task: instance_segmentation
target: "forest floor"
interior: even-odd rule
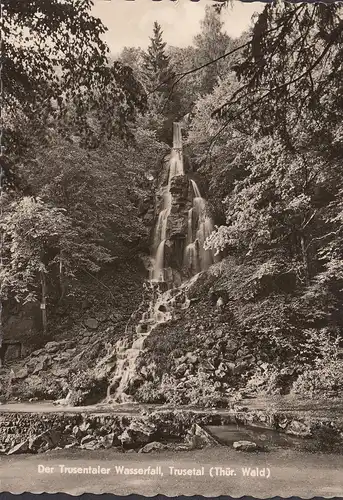
[[[279,496],[285,498],[296,495],[303,498],[343,496],[343,456],[336,455],[303,453],[287,449],[278,449],[265,453],[252,453],[237,452],[226,447],[215,448],[185,452],[162,452],[146,455],[133,453],[121,454],[110,449],[93,451],[75,450],[50,451],[42,455],[3,456],[0,465],[1,490],[16,493],[27,491],[35,493],[48,492],[65,492],[75,495],[85,493],[114,493],[118,495],[139,494],[149,496],[164,494],[169,496],[198,494],[211,497],[222,495],[237,497],[249,495],[259,498]],[[133,468],[160,466],[164,476],[117,474],[115,465]],[[59,465],[63,464],[68,467],[99,467],[110,468],[109,473],[104,475],[80,474],[61,474]],[[204,467],[204,476],[171,476],[169,467],[188,469]],[[270,477],[246,477],[242,471],[246,467],[270,468]],[[229,467],[234,470],[234,475],[211,477],[209,473],[211,467]],[[53,473],[38,473],[38,464],[54,468]]]

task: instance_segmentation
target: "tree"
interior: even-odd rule
[[[162,38],[163,32],[160,25],[155,20],[153,27],[153,35],[150,39],[150,44],[146,52],[143,56],[143,68],[146,80],[147,89],[151,91],[156,89],[160,93],[168,94],[170,87],[170,81],[167,81],[173,79],[174,74],[170,66],[170,59],[165,51],[166,45]]]
[[[6,249],[4,257],[5,263],[0,270],[1,294],[1,300],[13,296],[17,302],[25,303],[40,300],[42,315],[42,328],[45,335],[48,327],[47,318],[47,277],[56,262],[56,258],[63,250],[71,229],[71,223],[66,216],[64,211],[45,204],[39,199],[25,197],[20,200],[12,202],[7,208],[6,213],[1,222],[1,230],[4,237]]]
[[[205,11],[205,16],[201,23],[201,32],[194,37],[194,43],[196,50],[195,66],[199,66],[208,62],[213,61],[227,52],[233,47],[233,41],[223,30],[224,23],[221,21],[220,14],[212,6],[207,5]],[[198,72],[197,76],[200,94],[204,94],[212,91],[218,79],[225,76],[229,66],[227,60],[221,60],[214,63]]]
[[[292,148],[293,136],[298,136],[296,131],[303,116],[309,117],[312,135],[311,145],[317,145],[319,140],[323,145],[332,142],[332,125],[334,129],[340,121],[339,117],[342,107],[342,87],[340,83],[342,75],[342,52],[343,22],[341,18],[342,7],[338,4],[324,5],[296,4],[278,4],[266,6],[258,18],[252,31],[250,43],[246,44],[242,55],[243,61],[235,66],[235,71],[241,83],[240,88],[221,106],[214,113],[226,119],[227,124],[236,117],[244,114],[245,120],[255,121],[261,134],[268,134],[277,129],[288,147]],[[325,101],[330,95],[330,105]],[[333,108],[334,112],[327,112]]]
[[[338,5],[275,4],[266,6],[252,30],[250,40],[244,41],[241,58],[234,67],[235,73],[221,80],[211,93],[200,98],[196,102],[188,139],[201,171],[208,181],[210,196],[224,211],[224,217],[207,242],[207,246],[234,256],[239,264],[257,266],[258,283],[267,283],[264,293],[274,294],[269,301],[261,302],[264,296],[259,288],[252,292],[256,310],[250,318],[248,328],[257,334],[266,328],[270,340],[278,333],[278,344],[282,345],[279,334],[290,336],[286,343],[292,346],[305,344],[309,331],[319,332],[324,328],[332,342],[343,332],[342,297],[342,168],[342,51],[343,47],[341,9]],[[280,303],[285,304],[282,322],[277,321]],[[246,280],[254,289],[256,276]],[[275,318],[269,318],[272,308]]]
[[[178,91],[174,85],[174,79],[175,75],[174,70],[171,65],[170,58],[167,54],[166,45],[162,37],[163,33],[160,25],[155,21],[153,28],[153,37],[150,38],[150,44],[147,51],[143,57],[143,71],[145,80],[145,84],[149,94],[148,107],[150,112],[152,124],[156,125],[159,121],[163,123],[162,127],[158,129],[158,136],[163,142],[171,143],[171,136],[172,122],[180,118],[180,96]]]
[[[18,0],[4,0],[2,26],[3,33],[2,64],[3,91],[6,98],[3,104],[6,130],[4,142],[8,153],[29,145],[31,134],[39,132],[44,139],[47,123],[51,126],[53,120],[70,118],[69,127],[75,128],[83,134],[88,132],[87,113],[96,110],[104,111],[109,104],[119,109],[119,115],[115,112],[111,121],[106,113],[104,119],[107,133],[120,121],[122,126],[125,116],[126,103],[129,105],[129,116],[132,104],[137,106],[139,98],[134,92],[138,89],[123,88],[122,65],[109,66],[107,58],[108,50],[101,37],[106,30],[101,21],[90,14],[93,0],[57,0],[53,2],[49,0],[33,0],[29,2]],[[99,120],[103,113],[98,113]],[[29,129],[30,134],[24,132]]]
[[[144,52],[141,48],[133,47],[124,47],[122,51],[119,56],[119,60],[123,65],[128,66],[133,70],[133,73],[136,79],[144,84],[144,72],[143,70]]]
[[[95,281],[100,273],[142,251],[146,251],[149,246],[149,231],[143,221],[144,206],[149,199],[156,159],[166,153],[166,148],[156,140],[153,134],[140,128],[133,131],[135,142],[131,145],[119,138],[109,141],[100,149],[86,150],[76,143],[70,143],[56,134],[51,134],[48,147],[37,143],[35,159],[28,158],[16,168],[27,180],[34,196],[24,196],[20,193],[6,193],[3,197],[3,216],[0,229],[4,237],[4,265],[0,272],[1,298],[4,303],[14,299],[21,303],[39,300],[42,305],[43,330],[47,331],[47,310],[62,300],[74,295],[77,281],[82,282],[84,275],[91,276]]]

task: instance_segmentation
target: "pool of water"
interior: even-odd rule
[[[343,454],[341,445],[324,438],[300,438],[276,431],[268,429],[255,427],[245,426],[238,424],[230,424],[232,425],[214,426],[206,426],[205,429],[222,444],[231,447],[234,442],[239,441],[251,441],[257,444],[260,449],[266,451],[281,449],[291,449],[299,451],[314,452],[323,452]]]

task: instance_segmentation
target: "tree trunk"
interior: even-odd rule
[[[305,272],[305,281],[307,286],[311,285],[310,284],[310,273],[308,255],[306,248],[305,239],[304,235],[301,235],[300,239],[302,256],[303,264]]]
[[[64,271],[63,258],[63,254],[64,253],[60,252],[59,269],[60,290],[60,301],[62,300],[65,294],[66,289],[66,285],[64,277]]]
[[[46,279],[44,271],[40,271],[41,281],[41,304],[42,318],[43,334],[46,335],[47,333],[47,321],[46,300]]]

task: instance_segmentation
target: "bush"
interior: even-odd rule
[[[161,391],[167,402],[176,405],[185,404],[202,407],[221,407],[227,405],[227,399],[221,391],[219,385],[215,382],[211,380],[209,375],[199,371],[197,374],[188,376],[187,381],[183,382],[176,379],[171,375],[165,374],[162,379],[161,386]]]
[[[68,388],[73,394],[73,405],[77,406],[94,404],[99,402],[106,396],[108,384],[106,378],[98,378],[93,370],[89,369],[84,371],[78,371],[71,374],[68,383]]]
[[[323,364],[315,369],[311,370],[309,369],[302,373],[294,383],[291,392],[293,394],[305,396],[324,396],[329,392],[339,393],[342,389],[343,383],[343,360],[331,360],[333,361]]]
[[[38,375],[30,375],[23,382],[19,382],[18,386],[14,383],[12,386],[12,395],[26,400],[32,398],[36,398],[39,400],[55,400],[60,398],[64,395],[65,389],[62,381],[53,377],[47,373],[42,372]]]
[[[162,403],[166,402],[165,396],[163,394],[161,390],[156,383],[149,381],[145,381],[138,389],[135,394],[135,398],[138,402],[145,403]]]

